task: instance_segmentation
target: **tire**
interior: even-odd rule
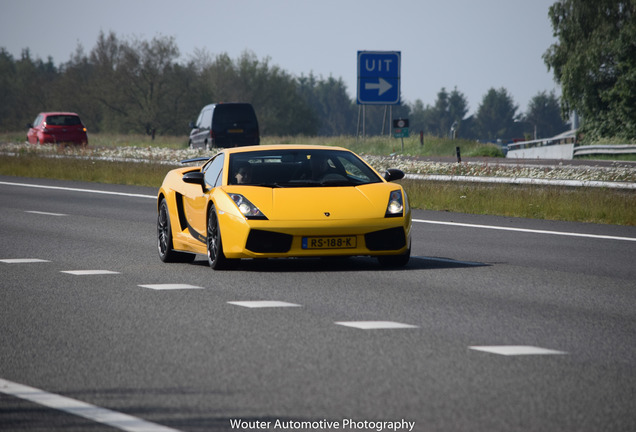
[[[389,268],[398,268],[403,267],[407,265],[410,259],[411,249],[409,244],[408,250],[404,254],[398,255],[392,255],[378,256],[377,258],[379,263],[382,267]]]
[[[208,262],[211,268],[215,270],[219,270],[231,268],[237,263],[237,260],[231,260],[226,258],[223,251],[220,229],[217,213],[214,205],[211,205],[208,211],[207,236],[207,252]]]
[[[160,260],[166,263],[179,262],[191,262],[195,259],[195,254],[180,252],[173,250],[172,234],[168,207],[165,199],[162,199],[159,206],[157,221],[157,229],[158,239],[157,243]]]

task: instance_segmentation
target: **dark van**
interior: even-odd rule
[[[196,122],[190,123],[191,130],[189,141],[189,148],[199,148],[203,147],[209,150],[214,147],[220,147],[225,148],[260,144],[259,128],[255,112],[251,104],[247,103],[221,103],[204,106]]]

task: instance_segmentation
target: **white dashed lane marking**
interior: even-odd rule
[[[500,346],[469,346],[468,349],[494,354],[508,356],[537,355],[564,355],[568,354],[567,352],[539,347],[522,345],[502,345]],[[342,326],[365,330],[386,329],[409,329],[418,328],[420,326],[391,321],[338,321],[333,324]],[[264,300],[259,301],[229,301],[228,304],[249,308],[269,308],[292,307],[301,307],[301,305],[282,301]],[[188,284],[151,284],[137,285],[140,287],[155,290],[181,290],[206,289],[202,287]],[[118,272],[107,270],[69,270],[60,272],[80,276],[89,275],[108,275],[121,274]],[[10,259],[0,259],[0,263],[14,264],[51,262],[52,261],[35,258],[12,258]]]
[[[78,276],[89,275],[106,275],[121,274],[118,272],[106,270],[70,270],[68,271],[61,271],[61,273],[64,273]]]
[[[69,216],[66,214],[54,213],[50,212],[34,211],[24,211],[27,213],[41,215],[53,216],[58,217]]]
[[[41,259],[31,258],[19,258],[15,259],[1,259],[0,262],[11,264],[32,263],[40,263],[49,262],[51,261]]]
[[[202,287],[193,285],[185,284],[148,284],[146,285],[138,285],[139,287],[151,289],[156,290],[174,290],[195,289],[205,289]]]
[[[396,322],[390,321],[342,321],[338,322],[335,322],[335,324],[343,326],[366,330],[373,329],[398,329],[415,328],[419,328],[418,326]]]
[[[280,301],[230,301],[229,304],[250,308],[265,308],[286,307],[299,307],[302,305]]]
[[[518,345],[504,345],[500,346],[470,346],[469,348],[473,350],[487,352],[489,353],[507,356],[536,355],[562,355],[567,354],[567,352],[555,350],[532,346]]]

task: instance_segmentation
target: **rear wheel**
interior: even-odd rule
[[[226,258],[223,252],[220,229],[218,218],[214,205],[209,208],[208,214],[207,233],[207,250],[208,262],[211,268],[218,270],[230,268],[236,264],[236,260],[231,260]]]
[[[157,222],[158,245],[158,249],[160,260],[167,263],[174,262],[191,262],[195,259],[195,254],[173,251],[173,245],[170,218],[167,204],[165,199],[162,199],[159,206]]]

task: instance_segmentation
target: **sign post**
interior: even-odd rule
[[[357,69],[358,73],[357,88],[357,104],[360,105],[358,113],[358,132],[359,134],[360,116],[360,108],[363,113],[363,136],[365,128],[364,124],[365,110],[365,105],[400,105],[400,94],[401,51],[358,51],[357,56]]]
[[[394,137],[397,138],[401,138],[401,143],[402,151],[404,151],[404,138],[409,136],[409,119],[393,119]]]

